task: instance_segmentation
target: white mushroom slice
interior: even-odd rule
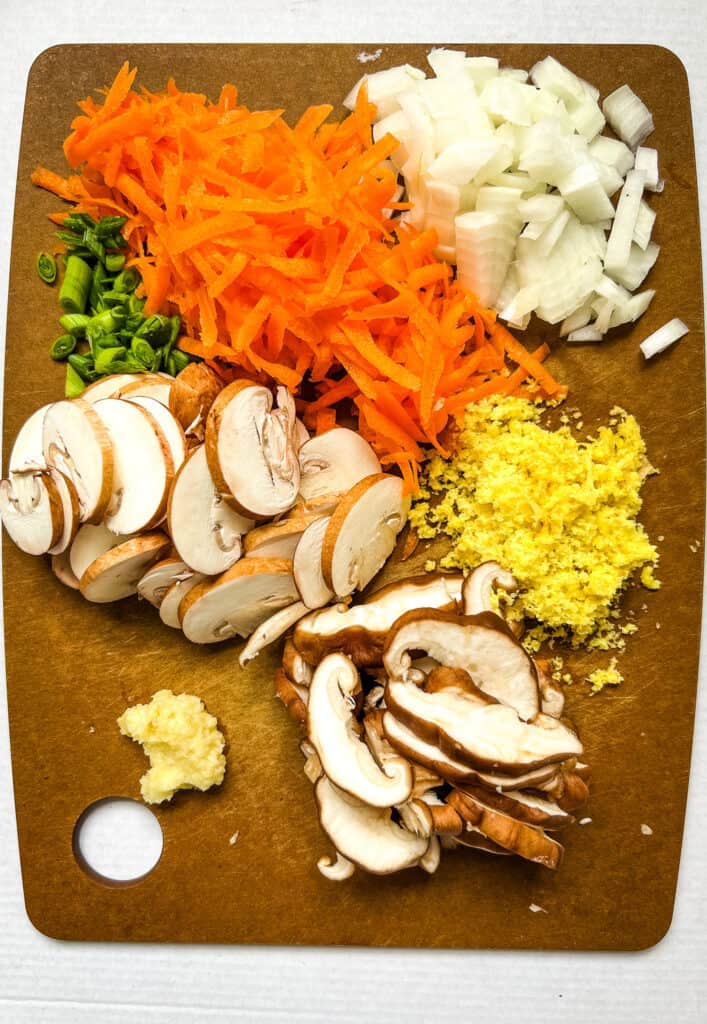
[[[98,558],[116,546],[129,539],[128,535],[116,535],[106,527],[102,525],[83,524],[78,531],[69,550],[69,559],[71,570],[79,581],[88,567]]]
[[[359,604],[349,606],[340,604],[312,613],[298,623],[294,636],[295,647],[310,664],[316,664],[330,651],[338,650],[346,654],[360,667],[369,667],[381,664],[383,650],[388,633],[395,621],[407,611],[424,608],[452,611],[459,607],[463,578],[461,574],[437,574],[423,575],[387,585]]]
[[[113,445],[114,459],[113,487],[110,502],[103,520],[111,531],[122,534],[143,532],[160,522],[165,515],[169,490],[173,477],[173,462],[165,436],[154,418],[147,410],[132,402],[109,398],[97,401],[93,408],[107,429]]]
[[[68,549],[58,555],[51,556],[51,566],[52,570],[60,582],[71,589],[79,590],[79,582],[72,570],[69,557],[70,553]]]
[[[355,865],[344,857],[337,851],[333,863],[331,858],[327,856],[320,858],[317,864],[318,869],[325,878],[332,881],[344,881],[351,877],[355,871]]]
[[[329,522],[322,547],[322,569],[325,582],[338,597],[346,597],[356,590],[363,590],[382,567],[394,549],[397,537],[405,524],[409,508],[409,499],[403,496],[403,479],[387,474],[378,474],[363,478],[341,500]]]
[[[490,561],[480,564],[466,579],[462,591],[464,615],[475,615],[485,611],[494,612],[492,597],[495,586],[512,593],[517,587],[517,582],[514,575],[504,570],[497,562]]]
[[[321,826],[339,853],[354,864],[374,874],[388,874],[417,865],[428,850],[429,842],[427,838],[417,837],[393,821],[390,809],[370,806],[352,798],[336,787],[326,776],[322,776],[314,786]]]
[[[239,657],[239,663],[242,667],[248,662],[256,657],[264,648],[277,640],[308,611],[303,602],[299,601],[276,612],[254,630]]]
[[[317,520],[306,528],[300,538],[293,556],[293,574],[303,600],[308,609],[317,609],[326,605],[335,596],[325,582],[322,570],[322,548],[330,517],[326,516]]]
[[[149,567],[166,553],[170,546],[169,538],[159,530],[126,541],[107,552],[92,563],[79,580],[79,588],[82,594],[87,600],[97,603],[107,603],[124,599],[137,593],[137,584]]]
[[[26,421],[17,434],[10,456],[8,467],[8,474],[24,469],[46,469],[46,462],[43,452],[43,431],[44,415],[51,405],[45,405],[32,414]]]
[[[169,407],[170,396],[173,378],[158,375],[147,374],[140,380],[135,380],[121,387],[115,397],[129,399],[141,397],[147,397],[157,401],[164,406]]]
[[[391,680],[386,687],[386,704],[397,719],[422,738],[440,747],[449,757],[484,771],[499,771],[512,775],[518,775],[551,763],[557,763],[582,752],[582,745],[575,732],[562,722],[539,713],[532,723],[523,722],[512,707],[496,702],[481,691],[475,696],[463,691],[448,690],[426,693],[413,683]]]
[[[193,575],[189,567],[180,558],[170,557],[161,560],[149,568],[145,574],[139,581],[137,587],[138,596],[146,600],[155,607],[159,608],[167,592],[173,584],[181,578],[187,578]]]
[[[246,557],[274,557],[292,559],[305,527],[304,523],[299,519],[292,521],[286,519],[278,523],[263,525],[251,530],[244,539],[243,548]]]
[[[458,616],[447,612],[420,610],[407,613],[391,628],[382,658],[385,669],[391,679],[406,679],[411,663],[410,651],[422,651],[445,666],[465,669],[480,689],[511,707],[526,721],[533,719],[539,710],[539,694],[536,669],[532,660],[499,616],[486,612],[472,616]]]
[[[161,600],[159,607],[160,619],[166,626],[176,629],[181,629],[181,624],[179,618],[179,607],[186,594],[206,578],[204,574],[188,571],[171,585]]]
[[[44,416],[42,441],[43,453],[47,463],[60,471],[72,481],[78,494],[81,522],[98,523],[102,521],[113,491],[114,461],[113,446],[107,429],[91,405],[80,399],[58,401],[48,408]]]
[[[187,453],[187,444],[184,432],[179,422],[170,411],[168,407],[155,398],[147,396],[124,396],[127,400],[144,408],[152,415],[160,428],[168,445],[172,458],[174,473],[178,470],[185,460]]]
[[[169,531],[178,554],[192,569],[205,575],[218,575],[228,569],[240,558],[242,549],[241,538],[253,526],[253,521],[244,517],[229,506],[215,487],[208,468],[205,448],[202,444],[192,452],[175,477],[169,497],[167,519]]]
[[[184,635],[191,641],[197,643],[215,643],[238,636],[247,637],[274,612],[297,601],[298,596],[291,570],[291,562],[279,559],[253,559],[242,559],[214,581],[204,581],[186,595],[179,609],[179,615]]]
[[[381,465],[370,444],[355,431],[342,427],[335,427],[327,432],[311,438],[299,450],[300,478],[300,493],[306,501],[325,495],[345,493],[365,477],[381,473]]]
[[[68,550],[78,530],[80,523],[80,512],[78,495],[72,482],[59,471],[53,468],[48,471],[51,478],[55,484],[61,501],[63,520],[63,527],[60,538],[48,552],[52,555],[58,555]]]
[[[213,403],[206,422],[206,452],[212,478],[221,492],[230,493],[239,512],[254,518],[271,518],[292,508],[297,499],[300,477],[295,440],[295,414],[293,401],[285,389],[278,389],[279,408],[273,409],[273,397],[267,388],[246,380],[238,380],[224,388]]]
[[[453,790],[447,798],[449,803],[469,825],[497,844],[525,859],[542,864],[551,869],[557,868],[562,861],[563,847],[544,833],[540,828],[522,822],[489,806],[475,797],[457,790]]]
[[[310,434],[302,420],[300,418],[296,418],[295,425],[295,443],[298,453],[305,443],[310,440]]]
[[[91,404],[104,398],[118,397],[122,389],[141,380],[143,375],[126,373],[112,375],[102,378],[87,386],[81,394],[81,399]]]
[[[318,754],[325,773],[339,788],[367,804],[376,807],[391,807],[409,799],[413,782],[411,766],[402,758],[386,760],[383,767],[379,767],[365,742],[358,735],[355,717],[355,695],[360,689],[360,679],[357,669],[349,659],[340,654],[330,654],[318,665],[309,689],[308,716],[308,737]]]
[[[62,501],[57,487],[48,472],[29,469],[13,473],[10,480],[0,480],[0,518],[10,538],[20,550],[32,555],[41,555],[47,553],[61,539],[63,527]]]
[[[175,378],[170,391],[169,400],[169,408],[188,435],[203,441],[206,419],[212,405],[224,385],[218,376],[204,363],[189,363]]]

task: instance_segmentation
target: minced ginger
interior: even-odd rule
[[[483,561],[494,560],[513,573],[521,586],[504,611],[509,618],[531,617],[540,624],[529,636],[530,647],[538,648],[543,641],[556,639],[592,649],[620,648],[625,642],[616,620],[615,601],[634,570],[656,563],[659,555],[636,517],[641,507],[640,487],[651,470],[637,420],[622,410],[613,409],[614,425],[600,427],[595,438],[577,441],[567,425],[551,431],[539,425],[543,406],[520,398],[485,399],[467,408],[454,457],[447,461],[435,455],[424,473],[420,495],[411,511],[411,524],[422,539],[447,534],[452,540],[451,550],[440,560],[440,567],[470,570]]]

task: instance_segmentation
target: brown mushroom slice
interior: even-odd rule
[[[46,469],[46,462],[43,452],[43,432],[44,416],[51,405],[45,405],[36,411],[28,418],[20,429],[13,445],[8,464],[8,474],[25,469]]]
[[[322,569],[325,582],[338,597],[346,597],[355,591],[364,589],[383,566],[394,549],[397,537],[405,524],[409,508],[409,498],[404,497],[404,486],[401,478],[386,474],[377,474],[365,478],[355,485],[341,500],[330,519],[322,546]]]
[[[479,690],[477,697],[467,692],[450,690],[428,693],[418,688],[414,683],[391,679],[386,686],[386,705],[397,719],[422,738],[437,746],[451,758],[483,771],[500,771],[509,775],[519,775],[548,764],[561,762],[582,752],[582,745],[575,732],[562,722],[539,713],[532,723],[523,722],[512,707],[495,701]]]
[[[290,637],[285,642],[283,653],[282,668],[289,679],[295,684],[305,686],[309,686],[313,677],[314,667],[307,662],[299,653]]]
[[[453,789],[447,797],[448,802],[467,823],[494,842],[513,853],[523,858],[540,864],[551,869],[556,869],[562,861],[563,847],[539,828],[520,821],[491,807],[477,798]]]
[[[125,396],[126,400],[145,408],[155,419],[167,442],[172,459],[174,473],[178,470],[185,460],[187,453],[187,444],[184,432],[179,422],[170,411],[168,407],[155,398],[147,396]]]
[[[307,705],[302,696],[302,688],[294,685],[281,668],[275,675],[275,687],[277,696],[285,706],[289,715],[297,725],[306,730],[307,714]],[[316,777],[318,778],[322,771],[318,771]]]
[[[351,605],[339,604],[312,613],[300,621],[295,631],[294,642],[297,649],[308,662],[315,664],[328,653],[335,650],[343,651],[360,667],[373,667],[382,663],[382,654],[389,630],[402,614],[412,609],[431,608],[452,611],[459,603],[463,579],[462,574],[427,574],[387,585],[359,604]]]
[[[325,495],[345,493],[366,476],[381,474],[381,465],[370,444],[359,433],[344,427],[336,427],[305,442],[299,450],[300,478],[300,493],[306,501]]]
[[[495,561],[488,561],[476,567],[465,580],[462,595],[464,614],[468,616],[479,614],[485,611],[494,612],[492,596],[494,589],[498,587],[508,592],[516,590],[518,585],[514,576],[509,572],[505,570]]]
[[[0,481],[0,518],[9,537],[20,550],[30,555],[44,555],[61,539],[64,523],[62,501],[59,491],[49,472],[27,469],[13,473],[10,479]]]
[[[424,798],[414,798],[405,805],[398,808],[401,818],[408,829],[416,834],[421,836],[442,835],[456,836],[462,833],[464,824],[457,811],[444,801],[436,797],[432,799],[433,794],[426,794]]]
[[[143,407],[131,402],[109,398],[97,401],[93,408],[107,429],[113,446],[114,458],[113,486],[110,502],[104,517],[105,525],[116,534],[139,533],[152,527],[162,520],[166,512],[167,500],[174,473],[174,465],[167,441],[155,418]]]
[[[182,577],[193,575],[189,567],[180,558],[168,557],[151,566],[139,581],[137,587],[138,595],[156,608],[159,608],[169,588]]]
[[[68,550],[71,545],[80,525],[80,512],[78,495],[72,481],[66,477],[58,470],[52,468],[47,471],[56,486],[59,495],[62,507],[63,527],[60,537],[49,551],[49,555],[58,555]]]
[[[170,492],[167,515],[168,528],[179,556],[195,571],[207,575],[219,575],[238,561],[242,552],[242,538],[252,525],[252,520],[247,519],[228,505],[215,486],[208,468],[205,448],[202,444],[191,453],[176,475]]]
[[[321,825],[338,852],[350,862],[374,874],[385,875],[417,865],[428,849],[429,839],[415,836],[392,819],[390,808],[372,806],[355,799],[342,791],[324,775],[315,784],[315,793]]]
[[[459,835],[453,838],[455,844],[490,854],[506,856],[513,856],[513,852],[505,848],[494,842],[468,823],[463,832]]]
[[[160,618],[164,625],[176,629],[181,629],[181,624],[179,618],[179,609],[182,601],[187,593],[207,578],[202,574],[188,570],[172,583],[164,595],[159,606]]]
[[[106,511],[113,492],[114,464],[113,446],[108,430],[92,406],[80,399],[57,401],[46,410],[43,423],[42,448],[47,464],[59,470],[73,483],[78,495],[81,523],[100,523]]]
[[[223,381],[204,363],[189,363],[175,378],[170,391],[169,400],[169,407],[187,435],[196,437],[199,441],[203,441],[207,416],[217,396],[224,389]]]
[[[553,801],[532,793],[518,790],[510,790],[500,793],[494,790],[472,784],[465,784],[459,788],[469,795],[475,797],[489,806],[519,820],[552,831],[561,829],[574,822],[575,818]]]
[[[254,659],[261,651],[284,635],[303,615],[307,613],[307,609],[303,602],[298,601],[276,612],[257,627],[251,635],[239,657],[239,663],[242,667],[248,662]]]
[[[79,581],[74,574],[70,562],[70,552],[68,549],[58,555],[51,556],[51,567],[53,572],[60,582],[71,589],[79,590]]]
[[[293,573],[302,599],[308,609],[317,609],[327,605],[334,595],[324,579],[322,568],[322,550],[325,536],[330,520],[328,515],[316,520],[307,527],[300,537],[293,556]]]
[[[256,519],[271,518],[285,512],[296,503],[299,487],[300,473],[294,437],[296,417],[292,398],[284,388],[278,388],[278,407],[273,408],[273,396],[267,388],[246,380],[238,380],[224,388],[213,403],[207,419],[205,445],[210,472],[218,489],[231,495],[239,512]]]
[[[79,588],[82,594],[87,600],[97,603],[107,603],[124,599],[137,593],[137,584],[148,568],[157,561],[170,549],[170,539],[160,531],[153,531],[123,542],[101,556],[88,567],[79,581]]]
[[[174,378],[159,374],[145,374],[142,378],[121,386],[115,397],[129,399],[144,397],[150,398],[157,401],[164,406],[169,407],[170,394]]]
[[[538,784],[536,788],[548,795],[564,810],[568,812],[576,811],[586,803],[589,797],[589,790],[586,782],[577,771],[564,767],[555,777]]]
[[[129,539],[128,535],[116,535],[104,525],[83,524],[79,529],[69,550],[70,567],[77,580],[80,580],[87,568],[98,558],[116,546]]]
[[[529,722],[539,712],[539,694],[536,669],[532,660],[499,616],[486,612],[472,616],[461,616],[439,611],[416,610],[405,614],[392,627],[384,649],[383,664],[389,676],[394,679],[405,678],[411,662],[410,651],[423,651],[444,666],[466,669],[481,690],[514,709],[520,717]]]
[[[182,628],[186,638],[195,643],[216,643],[238,636],[247,637],[274,612],[297,601],[298,596],[291,570],[291,562],[281,559],[253,559],[242,559],[215,580],[202,582],[185,596],[179,611]]]
[[[81,394],[81,399],[91,404],[101,399],[118,397],[122,389],[140,380],[143,375],[139,374],[125,373],[111,375],[102,378],[87,386]]]
[[[309,689],[308,716],[308,737],[318,754],[324,771],[330,780],[347,793],[374,807],[391,807],[407,800],[411,792],[413,779],[410,765],[402,758],[387,760],[380,768],[365,742],[360,738],[355,717],[355,694],[360,691],[360,679],[357,669],[349,659],[340,654],[330,654],[318,665]]]

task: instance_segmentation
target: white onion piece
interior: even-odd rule
[[[472,81],[478,91],[481,91],[487,82],[492,78],[498,75],[499,71],[499,62],[497,58],[480,56],[482,57],[466,57],[464,63],[466,72]]]
[[[624,303],[616,306],[613,311],[609,323],[610,328],[627,323],[635,322],[645,312],[655,296],[655,291],[650,289],[632,296]]]
[[[466,57],[465,53],[462,51],[443,48],[436,48],[431,50],[427,57],[427,61],[437,77],[442,78],[449,76],[454,76],[464,73]]]
[[[612,275],[626,265],[629,256],[644,186],[644,173],[635,169],[628,172],[618,203],[611,232],[609,238],[604,263],[606,272]]]
[[[634,165],[634,154],[623,141],[602,135],[592,140],[589,146],[589,155],[603,163],[614,167],[623,178]]]
[[[603,220],[614,216],[614,209],[601,183],[595,165],[588,159],[576,167],[558,181],[558,189],[569,206],[581,221],[589,223]]]
[[[565,337],[573,334],[588,325],[592,316],[592,310],[590,304],[585,304],[577,309],[564,320],[560,327],[560,337]],[[578,340],[575,337],[570,340]]]
[[[636,151],[635,160],[635,169],[643,171],[645,175],[645,188],[650,191],[659,192],[663,190],[664,184],[659,174],[658,155],[657,150],[653,148],[639,146]]]
[[[517,235],[512,224],[502,214],[475,211],[459,215],[455,220],[457,263],[457,276],[462,286],[476,294],[482,305],[490,306],[494,305],[511,261]]]
[[[649,242],[645,250],[641,250],[637,245],[633,244],[630,250],[629,258],[625,266],[612,275],[616,281],[632,292],[641,285],[654,265],[659,255],[660,248],[655,242]]]
[[[403,91],[412,87],[414,81],[426,78],[424,72],[409,65],[403,65],[363,76],[343,101],[344,106],[351,110],[354,110],[359,89],[363,82],[367,83],[369,101],[376,104],[378,117],[383,118],[398,108],[397,96]]]
[[[650,111],[628,85],[622,85],[603,100],[602,108],[609,124],[615,132],[632,150],[636,150],[654,129],[653,119]]]
[[[642,199],[640,203],[633,234],[632,241],[642,249],[646,249],[650,241],[656,215],[649,205]]]
[[[569,333],[567,337],[567,342],[578,343],[598,342],[603,340],[604,334],[595,327],[591,325],[577,329]]]
[[[534,65],[531,69],[530,74],[531,81],[539,88],[549,91],[568,104],[573,105],[580,104],[587,94],[584,83],[572,72],[553,57],[548,56]]]
[[[647,360],[666,349],[689,332],[689,328],[679,318],[674,318],[650,335],[640,344],[640,349]]]

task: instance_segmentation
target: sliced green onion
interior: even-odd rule
[[[113,282],[113,291],[123,293],[132,293],[140,282],[140,276],[138,272],[133,266],[122,271],[116,277]]]
[[[69,334],[64,334],[56,339],[53,343],[50,349],[50,357],[57,362],[65,359],[75,350],[77,342],[76,338]]]
[[[170,359],[175,367],[175,371],[171,374],[175,376],[189,364],[191,360],[190,356],[188,354],[177,349],[174,349],[170,355]]]
[[[94,231],[87,229],[83,236],[83,243],[92,255],[103,264],[106,257],[105,248],[103,244],[97,237]]]
[[[96,234],[98,238],[105,242],[109,237],[120,231],[127,221],[127,217],[123,216],[106,216],[101,219],[96,226]]]
[[[66,398],[74,398],[79,396],[83,391],[85,387],[85,382],[69,363],[66,368],[65,391]]]
[[[95,369],[92,357],[88,355],[84,355],[70,354],[68,358],[69,363],[83,380],[87,382],[91,382],[101,376]]]
[[[71,254],[67,261],[65,275],[59,293],[59,302],[66,313],[83,313],[85,309],[92,282],[92,268],[81,257]]]
[[[133,354],[145,368],[151,368],[155,354],[153,348],[148,342],[136,335],[132,340],[130,348]]]
[[[170,318],[159,314],[154,314],[145,319],[136,332],[136,336],[147,340],[154,349],[169,341],[171,334],[171,327]]]
[[[125,357],[127,350],[121,346],[101,349],[96,353],[95,364],[95,370],[101,374],[111,373],[113,364],[117,360],[121,360]]]
[[[36,264],[38,274],[41,280],[48,284],[53,284],[57,276],[57,263],[53,256],[45,252],[38,253]]]
[[[84,336],[87,325],[91,322],[91,317],[85,314],[79,313],[67,313],[59,319],[59,323],[64,331],[78,338]]]
[[[95,229],[97,225],[94,219],[88,214],[75,212],[67,215],[63,222],[65,227],[82,235],[86,229]]]
[[[122,254],[116,253],[112,253],[105,256],[105,268],[111,273],[116,273],[122,270],[126,261],[126,257]]]

